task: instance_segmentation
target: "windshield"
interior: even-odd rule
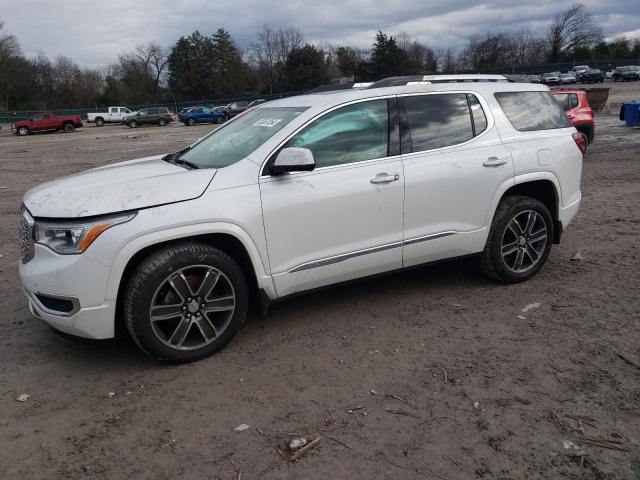
[[[214,132],[183,154],[180,158],[196,165],[201,168],[221,168],[234,164],[254,151],[290,122],[308,108],[300,107],[277,108],[260,108],[248,111]]]

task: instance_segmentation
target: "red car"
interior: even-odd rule
[[[31,133],[47,131],[55,131],[62,130],[66,132],[73,132],[75,129],[84,126],[79,116],[75,115],[67,115],[59,116],[49,113],[40,113],[34,115],[26,121],[19,121],[11,124],[11,129],[14,134],[25,136]]]
[[[593,111],[589,105],[586,92],[581,90],[558,89],[550,91],[564,109],[567,116],[573,125],[583,137],[585,148],[593,141],[595,133],[595,123]]]

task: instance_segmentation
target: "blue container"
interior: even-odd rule
[[[624,102],[624,120],[627,126],[633,127],[640,126],[640,101],[633,101],[629,102]]]

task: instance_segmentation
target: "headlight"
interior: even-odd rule
[[[35,242],[46,246],[60,254],[78,254],[84,252],[102,232],[115,225],[127,222],[134,218],[137,213],[122,214],[97,217],[90,220],[67,220],[44,221],[36,220],[34,228],[34,234]]]

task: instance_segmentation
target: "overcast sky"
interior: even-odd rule
[[[474,33],[518,31],[524,29],[543,34],[554,12],[570,5],[573,1],[551,0],[490,0],[483,2],[463,0],[279,0],[109,0],[105,1],[83,0],[27,0],[17,5],[14,0],[0,0],[0,19],[5,21],[5,27],[17,37],[26,56],[42,52],[51,57],[67,55],[83,66],[97,66],[106,65],[116,60],[118,53],[132,49],[139,45],[153,40],[168,48],[182,35],[187,35],[196,29],[203,33],[210,33],[221,26],[228,30],[240,48],[247,49],[262,25],[297,27],[303,32],[307,41],[314,43],[323,42],[369,48],[378,29],[391,34],[405,32],[433,45],[457,50],[462,47],[465,37]],[[584,4],[608,37],[617,35],[640,36],[640,0],[583,0]]]

